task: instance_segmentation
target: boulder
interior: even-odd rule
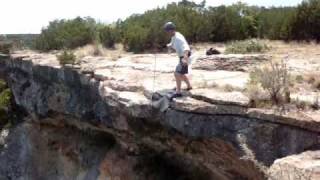
[[[319,180],[320,178],[320,151],[308,151],[303,153],[286,157],[281,159],[276,160],[269,170],[269,180]]]

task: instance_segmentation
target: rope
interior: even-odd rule
[[[152,98],[155,92],[156,80],[156,75],[157,61],[157,56],[155,52],[154,54],[154,62],[153,77],[153,85],[152,89],[151,104],[152,102]]]

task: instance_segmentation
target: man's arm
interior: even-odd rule
[[[171,38],[169,43],[167,45],[168,48],[172,48],[173,44],[173,38]]]
[[[184,64],[188,64],[189,53],[190,51],[189,50],[185,50],[184,53],[184,57],[182,61]]]

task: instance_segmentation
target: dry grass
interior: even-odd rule
[[[303,75],[296,75],[295,77],[295,81],[299,84],[303,84],[304,83],[304,79]]]
[[[292,104],[294,104],[295,105],[297,109],[301,110],[305,110],[312,105],[308,102],[301,100],[298,98],[296,100],[295,98],[292,102]]]
[[[9,54],[10,54],[11,49],[12,51],[13,45],[12,43],[1,43],[0,41],[0,53]]]
[[[107,57],[111,59],[112,60],[116,60],[122,57],[122,55],[126,53],[122,45],[121,44],[117,44],[114,49],[109,49],[105,48],[100,44],[91,44],[83,47],[77,48],[75,51],[75,55],[76,55],[78,59],[80,59],[87,56],[98,56]]]
[[[205,55],[206,50],[210,49],[211,48],[217,49],[219,51],[223,53],[225,50],[225,44],[223,43],[195,43],[197,44],[192,44],[191,47],[193,50],[199,51],[204,53],[199,55]]]
[[[308,110],[308,111],[312,110],[316,110],[316,111],[320,109],[320,103],[319,96],[315,97],[314,97],[312,101],[308,100],[300,99],[298,96],[297,98],[292,100],[291,104],[295,105],[298,110]]]
[[[319,48],[320,48],[320,44],[317,44],[313,42],[309,43],[301,42],[294,42],[286,43],[282,41],[269,41],[268,44],[272,46],[272,49],[266,53],[272,55],[274,60],[278,60],[283,58],[285,56],[289,56],[289,60],[288,64],[289,66],[293,64],[305,62],[309,64],[313,64],[316,62],[320,63],[320,62],[315,60],[319,59],[320,55]]]
[[[249,107],[256,108],[271,108],[273,105],[272,101],[270,99],[270,94],[265,90],[258,84],[248,83],[245,88],[244,93],[249,99],[250,100],[250,104]]]
[[[231,54],[239,54],[256,53],[263,53],[271,49],[270,48],[267,42],[259,39],[247,39],[249,40],[236,41],[229,43],[226,48],[226,53]]]
[[[320,72],[312,72],[308,73],[302,74],[297,74],[293,77],[294,85],[294,90],[293,92],[305,91],[308,92],[319,92],[320,90]]]
[[[243,90],[244,89],[242,89],[238,87],[233,86],[229,84],[227,84],[221,87],[223,90],[223,91],[228,92],[233,92],[238,91],[239,92]]]
[[[56,55],[57,58],[60,64],[60,65],[64,66],[68,64],[72,65],[75,64],[77,58],[76,57],[72,51],[64,51],[60,54]]]
[[[278,62],[273,62],[271,61],[268,65],[257,68],[259,67],[257,67],[250,72],[250,78],[249,85],[254,86],[254,85],[259,86],[260,86],[269,93],[272,102],[277,105],[287,102],[290,102],[290,82],[291,78],[287,65],[284,61]]]
[[[310,84],[313,90],[320,90],[320,73],[312,72],[314,73],[310,73],[305,76],[305,79],[308,84]]]
[[[217,86],[219,85],[215,82],[211,81],[209,82],[204,80],[200,81],[202,80],[196,80],[198,81],[194,81],[193,84],[194,88],[197,88],[202,89],[200,88],[205,88],[210,89],[219,87]]]
[[[320,100],[318,95],[314,100],[315,101],[311,104],[311,108],[314,110],[319,110],[320,108]]]

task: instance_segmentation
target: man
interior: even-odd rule
[[[174,49],[178,55],[180,60],[178,64],[174,73],[175,78],[176,82],[176,91],[172,98],[182,97],[181,88],[182,80],[186,83],[188,91],[192,89],[192,87],[189,80],[187,76],[188,72],[189,58],[191,55],[190,47],[185,38],[182,34],[176,31],[176,27],[174,23],[170,22],[169,22],[164,25],[164,29],[171,37],[171,41],[167,46],[170,48]]]

